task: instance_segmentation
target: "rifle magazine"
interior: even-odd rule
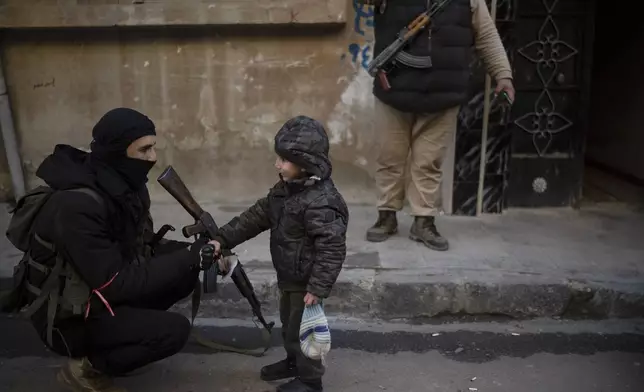
[[[394,59],[398,62],[409,67],[421,69],[427,69],[432,68],[432,61],[431,56],[418,56],[412,55],[403,51],[399,51]]]

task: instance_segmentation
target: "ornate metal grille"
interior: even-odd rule
[[[548,14],[538,33],[537,39],[518,49],[518,53],[528,60],[536,65],[537,73],[542,83],[543,89],[539,97],[535,102],[533,112],[527,113],[517,118],[514,123],[524,131],[532,135],[532,141],[536,151],[539,156],[546,154],[552,142],[554,135],[567,129],[573,125],[572,121],[562,114],[557,112],[557,108],[550,91],[550,84],[557,77],[559,82],[563,82],[563,75],[558,73],[559,64],[569,60],[580,52],[576,48],[560,39],[560,32],[551,14],[560,0],[541,0]]]

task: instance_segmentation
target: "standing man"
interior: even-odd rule
[[[442,251],[449,249],[448,241],[438,231],[435,224],[442,172],[442,164],[449,140],[456,127],[459,108],[467,99],[472,47],[476,48],[492,78],[496,81],[495,93],[505,92],[511,102],[514,98],[511,68],[500,37],[484,0],[357,0],[375,6],[374,18],[375,38],[374,57],[378,55],[397,38],[397,33],[423,12],[444,2],[443,8],[430,18],[430,23],[398,55],[394,66],[387,70],[386,78],[374,77],[373,92],[376,98],[376,121],[381,137],[375,178],[378,191],[378,220],[367,232],[367,240],[374,242],[384,241],[397,232],[396,212],[402,210],[405,194],[411,206],[411,212],[415,219],[410,232],[410,239],[421,242],[432,249]],[[410,156],[410,179],[405,193],[405,174],[408,156]]]

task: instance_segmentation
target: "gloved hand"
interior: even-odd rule
[[[214,247],[210,244],[205,244],[207,245],[202,246],[200,250],[200,263],[199,268],[202,270],[206,270],[212,267],[212,266],[215,261],[215,251]]]
[[[221,256],[221,245],[215,241],[208,242],[206,238],[198,238],[192,245],[190,249],[192,264],[194,268],[198,268],[204,270],[210,267],[214,262],[218,262],[218,273],[223,276],[227,274],[231,266],[231,261],[227,258]]]
[[[194,241],[190,248],[190,262],[192,267],[195,268],[202,269],[202,252],[203,248],[207,245],[208,241],[206,237],[201,237]]]

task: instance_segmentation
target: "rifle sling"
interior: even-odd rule
[[[203,346],[214,350],[226,352],[232,352],[257,357],[263,357],[270,347],[271,343],[271,335],[269,331],[262,329],[262,339],[264,342],[264,348],[252,349],[247,349],[219,343],[201,336],[194,327],[194,321],[198,313],[202,295],[202,283],[198,278],[193,291],[192,298],[191,321],[192,330],[191,334],[195,341],[199,344]]]
[[[432,61],[431,56],[419,56],[413,55],[402,50],[403,46],[396,40],[388,46],[374,60],[373,58],[368,67],[368,71],[371,76],[375,76],[379,71],[375,69],[377,62],[375,60],[383,55],[388,58],[384,63],[377,66],[381,69],[395,61],[412,68],[424,69],[428,69],[432,68]],[[438,0],[435,2],[428,0],[426,13],[428,13],[429,17],[433,17],[453,0]],[[414,40],[417,36],[413,36],[410,40]],[[390,52],[390,54],[385,53]]]

